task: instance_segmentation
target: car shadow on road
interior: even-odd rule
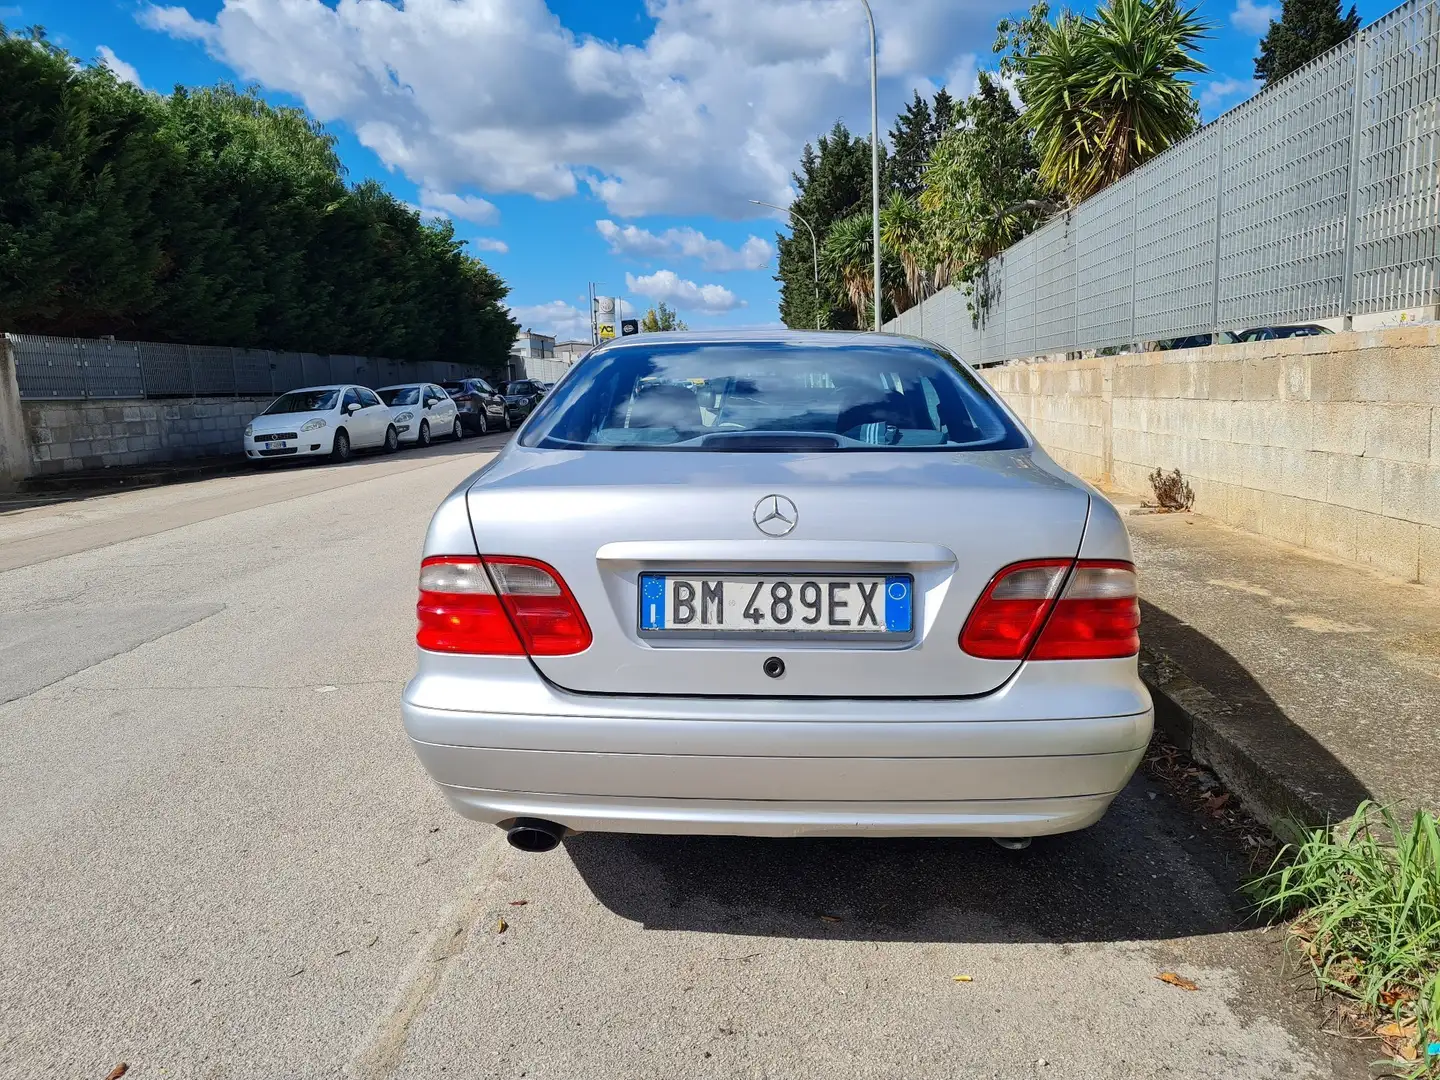
[[[1224,769],[1253,813],[1262,802],[1274,816],[1316,827],[1348,817],[1360,803],[1376,796],[1335,754],[1295,721],[1238,658],[1197,628],[1149,602],[1141,600],[1141,639],[1147,655],[1141,660],[1155,659],[1159,669],[1149,669],[1148,678],[1160,680],[1167,692],[1156,695],[1157,728],[1185,753],[1195,757],[1198,743],[1203,743],[1208,757],[1225,761]]]
[[[1099,824],[1078,833],[1038,839],[1023,853],[1003,850],[988,840],[807,838],[779,839],[582,834],[568,838],[564,847],[596,899],[616,914],[652,929],[842,940],[977,942],[1159,940],[1232,931],[1247,918],[1233,865],[1187,814],[1168,802],[1147,778],[1138,775]]]

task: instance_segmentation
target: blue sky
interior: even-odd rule
[[[83,60],[99,59],[153,91],[223,80],[256,84],[274,101],[307,106],[336,135],[351,179],[377,178],[404,200],[454,219],[458,232],[511,285],[510,301],[521,324],[567,337],[584,334],[587,281],[641,309],[664,298],[694,327],[777,325],[773,238],[778,221],[748,199],[787,203],[789,175],[803,143],[839,119],[868,132],[868,40],[857,0],[512,0],[0,0],[0,19],[10,26],[44,25],[52,38]],[[994,24],[1014,0],[873,0],[880,37],[882,128],[916,89],[968,93],[978,66],[990,66]],[[1250,95],[1256,42],[1280,0],[1200,0],[1201,15],[1217,26],[1202,57],[1212,70],[1196,82],[1206,120]],[[1392,5],[1362,1],[1359,14],[1368,23]]]

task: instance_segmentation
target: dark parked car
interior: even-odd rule
[[[1333,334],[1332,330],[1317,324],[1299,324],[1251,328],[1238,334],[1238,341],[1249,342],[1297,337],[1325,335]]]
[[[494,429],[509,431],[512,426],[511,413],[505,397],[482,378],[468,378],[463,380],[443,383],[442,387],[456,403],[461,423],[467,433],[485,434]]]
[[[529,414],[544,396],[546,391],[542,384],[534,380],[518,378],[502,385],[510,409],[522,419]]]
[[[1162,340],[1157,343],[1159,349],[1164,350],[1185,349],[1232,343],[1236,341],[1236,335],[1228,331],[1221,331],[1215,334],[1207,333],[1196,334]]]

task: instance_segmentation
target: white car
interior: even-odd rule
[[[380,448],[393,453],[399,446],[398,432],[391,420],[391,411],[371,389],[359,385],[342,384],[292,390],[278,398],[245,428],[243,440],[247,456],[256,464],[286,457],[327,456],[338,462],[349,460],[354,449]]]
[[[434,436],[449,436],[459,441],[464,434],[456,403],[439,385],[427,383],[412,383],[382,387],[376,393],[390,409],[391,419],[402,443],[415,443],[421,447],[429,446]]]

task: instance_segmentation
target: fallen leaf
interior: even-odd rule
[[[524,906],[528,904],[528,899],[521,899],[519,900],[511,901],[509,906]]]
[[[1194,982],[1179,975],[1173,972],[1162,972],[1155,977],[1161,981],[1170,985],[1175,986],[1187,991],[1194,991],[1198,990],[1198,985]]]
[[[1376,1033],[1383,1037],[1413,1039],[1416,1033],[1414,1022],[1410,1021],[1403,1025],[1393,1021],[1385,1024],[1376,1029]]]
[[[1390,1008],[1406,998],[1405,991],[1394,989],[1382,990],[1379,997],[1380,1005]]]
[[[119,1062],[107,1075],[105,1080],[120,1080],[129,1070],[128,1064],[124,1062]]]
[[[498,920],[496,927],[496,933],[504,933],[508,928],[508,923],[502,918]]]
[[[1404,1061],[1411,1062],[1417,1060],[1418,1056],[1418,1050],[1413,1044],[1407,1043],[1398,1048],[1398,1054]]]
[[[822,914],[818,917],[823,921],[834,923],[838,923],[842,921],[840,917],[838,916],[827,914]]]
[[[969,983],[974,981],[973,976],[966,974],[968,975],[956,975],[952,977],[954,982]]]

